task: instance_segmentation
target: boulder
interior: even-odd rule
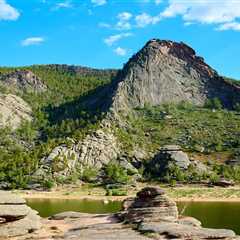
[[[177,208],[176,203],[171,200],[167,197],[162,189],[158,188],[146,187],[140,191],[135,199],[125,200],[124,204],[123,204],[126,211],[127,212],[125,216],[125,221],[131,222],[152,221],[161,221],[161,219],[168,219],[175,220],[178,216],[178,212]]]
[[[156,223],[147,223],[143,222],[139,227],[138,230],[144,233],[156,233],[160,235],[165,235],[173,237],[171,238],[190,239],[231,239],[235,237],[236,237],[236,235],[232,230],[218,229],[212,229],[197,227],[193,227],[193,226],[175,223],[164,222]]]
[[[10,193],[11,192],[0,191],[0,236],[4,238],[18,236],[27,234],[36,230],[40,229],[41,226],[40,219],[36,211],[25,205],[25,200],[17,196]]]
[[[181,150],[181,147],[176,145],[167,145],[162,147],[159,151],[148,164],[148,169],[153,175],[158,176],[164,176],[167,171],[171,168],[173,167],[177,167],[180,169],[185,170],[189,167],[191,163],[187,154]]]

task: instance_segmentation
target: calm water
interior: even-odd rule
[[[219,228],[225,228],[234,230],[236,233],[240,234],[240,203],[227,203],[205,202],[197,202],[185,203],[181,202],[183,203],[178,203],[180,213],[184,207],[185,210],[183,215],[192,216],[200,220],[204,227]],[[42,217],[47,217],[60,212],[69,211],[77,211],[87,213],[112,213],[121,210],[121,202],[116,201],[106,204],[102,201],[84,200],[66,200],[32,199],[27,201],[29,206],[38,211]]]
[[[28,199],[27,202],[28,206],[38,211],[41,217],[48,217],[57,213],[68,211],[73,211],[85,213],[112,213],[117,212],[121,209],[121,205],[122,205],[120,201],[110,201],[106,205],[103,201],[89,200],[70,200],[48,199]]]

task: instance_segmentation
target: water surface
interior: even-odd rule
[[[226,202],[182,202],[178,204],[179,212],[184,215],[189,216],[195,217],[201,221],[204,227],[215,228],[221,228],[230,229],[234,230],[237,234],[240,234],[240,203]],[[39,212],[41,217],[47,217],[52,215],[58,213],[66,211],[76,211],[86,213],[112,213],[117,212],[121,210],[121,201],[111,201],[107,204],[102,201],[96,200],[73,200],[51,199],[29,199],[27,201],[28,205]]]

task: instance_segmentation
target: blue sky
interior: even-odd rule
[[[1,53],[0,66],[19,66],[35,64],[62,63],[80,65],[99,68],[119,68],[151,38],[168,39],[176,41],[184,41],[195,49],[199,55],[203,56],[208,63],[217,70],[220,74],[240,79],[240,0],[0,0],[0,46]]]

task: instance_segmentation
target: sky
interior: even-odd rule
[[[223,75],[240,79],[240,0],[0,0],[0,66],[23,66],[35,64],[70,64],[86,66],[97,68],[121,68],[133,54],[140,50],[149,39],[156,38],[177,41],[182,41],[194,48],[199,56],[204,57],[205,61]]]

